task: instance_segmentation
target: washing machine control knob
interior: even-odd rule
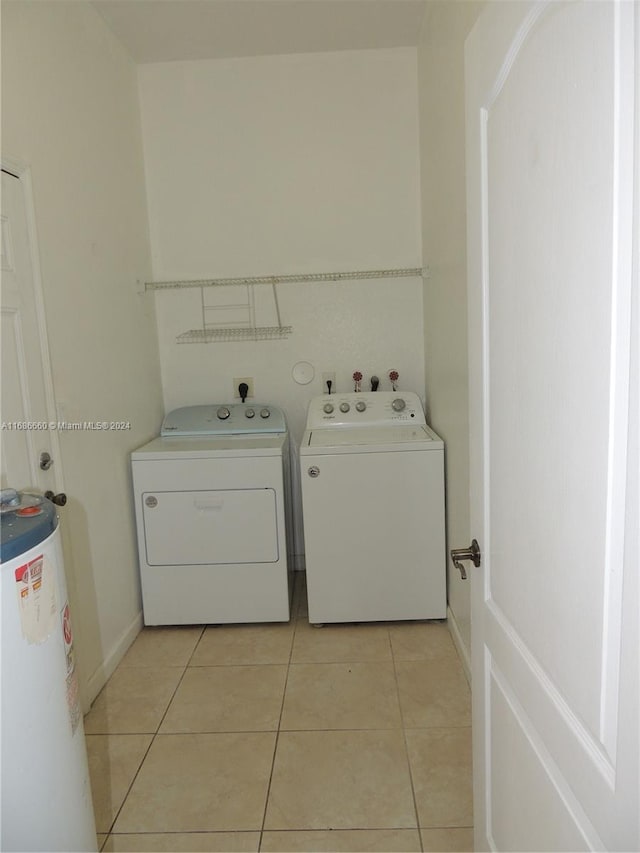
[[[332,403],[325,403],[323,407],[323,411],[327,414],[329,414],[333,413],[334,409],[334,407]]]
[[[363,412],[366,410],[367,406],[365,401],[361,400],[356,403],[355,407],[358,412]]]
[[[339,407],[341,412],[346,413],[350,410],[350,404],[346,402],[342,402]]]
[[[217,411],[217,417],[221,420],[227,420],[230,416],[230,410],[226,407],[220,407]]]
[[[260,412],[260,417],[264,419],[265,419],[269,418],[271,413],[269,409],[267,408],[263,408]]]
[[[406,406],[406,402],[401,398],[397,398],[392,401],[392,409],[397,412],[400,412],[404,410]]]
[[[249,408],[245,410],[245,417],[248,418],[253,418],[255,415],[255,410],[251,408]]]

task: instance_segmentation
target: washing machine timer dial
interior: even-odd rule
[[[323,410],[325,414],[330,414],[334,412],[334,407],[332,403],[325,403],[323,407]]]
[[[400,412],[404,410],[406,406],[405,400],[401,398],[397,398],[392,401],[392,409],[396,412]]]
[[[221,420],[227,420],[230,416],[230,410],[226,407],[220,407],[217,411],[217,417]]]
[[[347,402],[342,402],[339,407],[341,412],[345,413],[349,412],[350,408],[350,404]]]

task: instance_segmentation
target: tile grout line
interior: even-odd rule
[[[183,668],[183,672],[174,689],[154,733],[150,733],[152,736],[149,744],[128,787],[121,803],[111,823],[104,842],[103,847],[105,846],[109,837],[113,834],[113,830],[131,792],[133,786],[139,775],[143,765],[159,732],[159,730],[178,689],[185,675],[190,661],[205,631],[205,625],[202,629],[192,652]]]
[[[291,605],[291,611],[296,610],[290,616],[293,626],[289,653],[280,709],[274,743],[271,767],[266,792],[262,823],[259,834],[258,847],[259,852],[262,848],[263,838],[270,795],[281,726],[287,687],[293,653],[293,650],[298,623],[298,618],[300,607],[300,601],[296,599],[296,590],[298,581],[294,580]]]
[[[417,803],[413,773],[409,754],[409,750],[407,740],[407,732],[405,724],[405,719],[402,705],[399,686],[396,656],[393,649],[393,642],[391,636],[391,632],[389,632],[389,638],[391,649],[395,683],[399,708],[404,747],[410,782],[419,843],[421,851],[424,851],[423,839]]]

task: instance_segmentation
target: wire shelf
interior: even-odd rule
[[[424,273],[423,268],[400,268],[384,270],[368,270],[304,274],[260,276],[254,277],[216,278],[197,280],[185,280],[150,282],[145,283],[145,289],[152,290],[244,285],[295,283],[332,282],[351,280],[409,277],[421,277]]]
[[[258,341],[275,340],[287,338],[292,332],[292,326],[224,328],[206,329],[195,329],[187,331],[177,336],[176,342],[180,344],[193,344],[240,341]]]
[[[353,271],[242,277],[145,282],[145,290],[156,290],[200,288],[202,293],[202,314],[203,328],[186,331],[176,337],[176,343],[183,344],[246,341],[282,340],[292,333],[292,326],[283,326],[280,321],[280,311],[276,289],[276,285],[284,283],[309,283],[390,278],[415,277],[429,278],[429,268],[412,267],[381,270],[363,270]],[[272,287],[277,322],[278,326],[256,326],[253,314],[253,285],[268,285]],[[250,292],[247,304],[221,305],[208,305],[204,296],[204,288],[234,286],[245,285]],[[221,316],[226,311],[246,309],[249,315],[248,326],[243,323],[231,328],[221,320],[216,323],[209,321],[210,315],[216,312]]]

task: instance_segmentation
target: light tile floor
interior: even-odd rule
[[[313,626],[308,624],[304,575],[298,573],[290,624],[144,628],[84,719],[100,848],[106,851],[438,851],[472,851],[470,691],[447,627],[441,623],[391,623]]]

